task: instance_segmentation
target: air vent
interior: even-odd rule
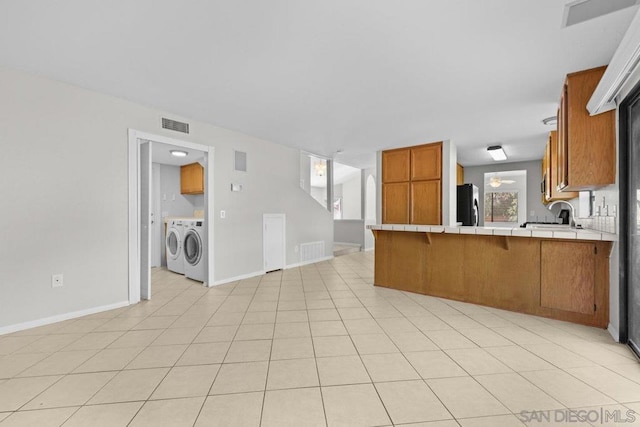
[[[577,0],[566,5],[565,8],[562,27],[566,27],[581,23],[628,7],[634,6],[638,4],[638,0]]]
[[[247,172],[247,152],[237,151],[234,150],[235,157],[234,158],[234,169],[237,171]]]
[[[184,133],[188,134],[189,132],[189,125],[190,124],[181,122],[166,118],[162,118],[162,128]]]

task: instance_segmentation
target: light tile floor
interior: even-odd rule
[[[640,414],[634,423],[622,423],[632,411],[640,411],[640,366],[625,346],[614,343],[607,331],[536,317],[372,286],[374,254],[360,252],[321,263],[209,288],[162,269],[153,270],[153,299],[136,305],[0,337],[0,426],[79,426],[352,426],[418,425],[431,427],[474,426],[574,425],[640,425]],[[588,416],[591,422],[575,422],[579,413]],[[605,413],[620,415],[601,424]]]

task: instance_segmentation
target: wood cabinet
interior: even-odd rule
[[[568,191],[560,191],[558,185],[558,175],[557,171],[558,167],[558,144],[557,131],[550,132],[542,163],[543,183],[543,193],[542,200],[544,204],[558,200],[570,200],[579,196],[578,192]]]
[[[528,237],[474,235],[446,233],[373,230],[375,238],[375,285],[446,298],[588,325],[606,328],[609,321],[609,258],[613,242],[538,238]]]
[[[461,185],[464,184],[464,168],[462,165],[458,164],[456,166],[456,171],[457,185]]]
[[[382,223],[409,224],[429,224],[436,225],[442,223],[442,197],[441,193],[442,167],[442,142],[384,151],[382,153]]]
[[[590,116],[586,106],[596,87],[605,71],[606,67],[600,67],[567,75],[562,91],[558,113],[558,134],[557,163],[556,168],[558,185],[562,191],[576,191],[591,190],[615,183],[616,140],[615,135],[615,112],[611,111],[593,116]]]
[[[204,168],[198,163],[193,163],[187,165],[181,166],[181,194],[204,194]]]
[[[409,224],[410,182],[402,182],[400,183],[384,183],[382,190],[382,207],[383,223],[400,224]]]
[[[594,243],[585,242],[541,241],[541,275],[540,296],[541,306],[564,311],[586,314],[593,314],[596,310],[595,281],[596,277],[596,247]]]

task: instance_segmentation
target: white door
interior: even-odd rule
[[[263,214],[263,247],[264,269],[267,272],[282,269],[284,269],[285,265],[285,214]]]
[[[152,203],[151,199],[152,189],[152,151],[151,142],[147,141],[140,144],[140,229],[140,295],[142,299],[151,299],[151,283],[150,279],[151,257],[152,213]]]

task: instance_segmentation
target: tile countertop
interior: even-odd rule
[[[478,227],[464,226],[448,227],[437,225],[386,224],[366,225],[366,229],[394,231],[425,232],[455,234],[469,234],[524,237],[547,238],[587,240],[617,241],[617,235],[590,229],[564,229],[560,230],[542,229],[529,229],[518,227],[513,228],[499,227]]]

